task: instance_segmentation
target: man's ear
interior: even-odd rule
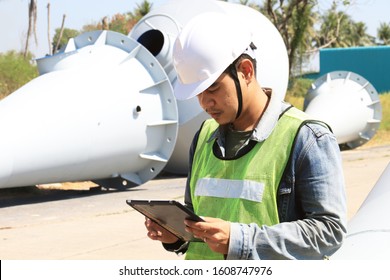
[[[238,67],[238,70],[243,74],[243,78],[248,81],[246,82],[249,83],[254,77],[254,67],[252,62],[248,59],[243,59],[240,63]]]

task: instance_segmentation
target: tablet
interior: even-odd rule
[[[126,200],[127,204],[129,205],[142,214],[155,222],[178,237],[180,239],[184,241],[203,242],[202,240],[194,238],[192,234],[185,231],[185,227],[184,220],[188,219],[196,221],[204,221],[200,217],[179,202],[174,200]]]

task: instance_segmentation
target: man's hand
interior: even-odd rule
[[[164,243],[174,243],[178,241],[178,237],[163,228],[148,218],[146,218],[145,222],[145,226],[148,232],[147,235],[150,239],[160,241]]]
[[[202,217],[206,222],[197,222],[189,220],[185,220],[186,230],[194,235],[194,237],[201,239],[209,246],[212,251],[226,255],[228,252],[229,241],[230,235],[230,222],[225,221],[221,219],[214,218],[208,217]]]

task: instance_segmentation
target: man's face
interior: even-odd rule
[[[221,125],[229,124],[234,122],[237,113],[238,105],[237,95],[235,85],[233,80],[227,73],[223,73],[210,87],[198,95],[198,100],[202,108],[214,119]]]

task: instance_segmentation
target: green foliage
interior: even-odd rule
[[[312,83],[313,83],[313,80],[309,79],[299,78],[290,78],[289,85],[288,84],[287,94],[291,96],[300,97],[304,97],[310,88]]]
[[[81,31],[81,33],[83,33],[98,30],[108,30],[124,34],[124,35],[128,35],[132,28],[137,22],[137,21],[132,18],[129,14],[116,14],[110,18],[107,17],[102,20],[102,22],[95,23],[91,23],[87,25],[84,25]],[[105,20],[106,20],[105,24],[103,24],[104,19]]]
[[[290,78],[289,84],[288,87],[285,98],[285,101],[291,104],[297,108],[303,110],[304,100],[304,98],[306,94],[310,88],[313,81],[309,79],[297,78]]]
[[[350,16],[344,12],[335,10],[338,8],[334,6],[329,10],[321,17],[321,21],[322,20],[318,36],[315,39],[317,47],[323,46],[330,47],[343,47],[366,46],[373,45],[374,39],[367,34],[367,28],[365,23],[361,22],[354,22]]]
[[[23,53],[18,53],[14,51],[10,51],[4,54],[0,53],[0,99],[5,97],[19,88],[34,78],[38,76],[38,71],[36,66],[31,63],[32,56],[30,53],[25,60]]]
[[[383,21],[380,25],[380,27],[378,29],[378,39],[382,41],[384,45],[390,45],[390,23],[383,23]]]
[[[60,37],[60,33],[61,29],[59,28],[58,27],[55,31],[55,36],[54,34],[52,45],[53,43],[53,48],[54,52],[57,50],[57,51],[66,45],[70,38],[72,38],[76,37],[81,33],[78,31],[73,29],[65,28],[64,28],[61,39]],[[60,39],[59,44],[57,48],[55,50],[59,37]]]
[[[131,27],[135,24],[129,17],[128,15],[118,14],[111,19],[111,20],[109,24],[109,30],[113,31],[127,35],[130,31]]]
[[[101,22],[96,23],[92,23],[88,25],[83,26],[81,31],[84,32],[95,30],[108,30],[120,33],[127,35],[131,30],[136,23],[143,17],[151,11],[153,4],[146,0],[142,0],[144,1],[136,5],[136,7],[133,11],[121,14],[116,14],[110,18],[107,17],[103,18]]]
[[[143,0],[143,2],[139,4],[136,4],[136,7],[137,6],[133,12],[128,13],[129,16],[133,19],[137,21],[138,21],[144,16],[151,11],[153,4],[152,4],[147,0]]]

